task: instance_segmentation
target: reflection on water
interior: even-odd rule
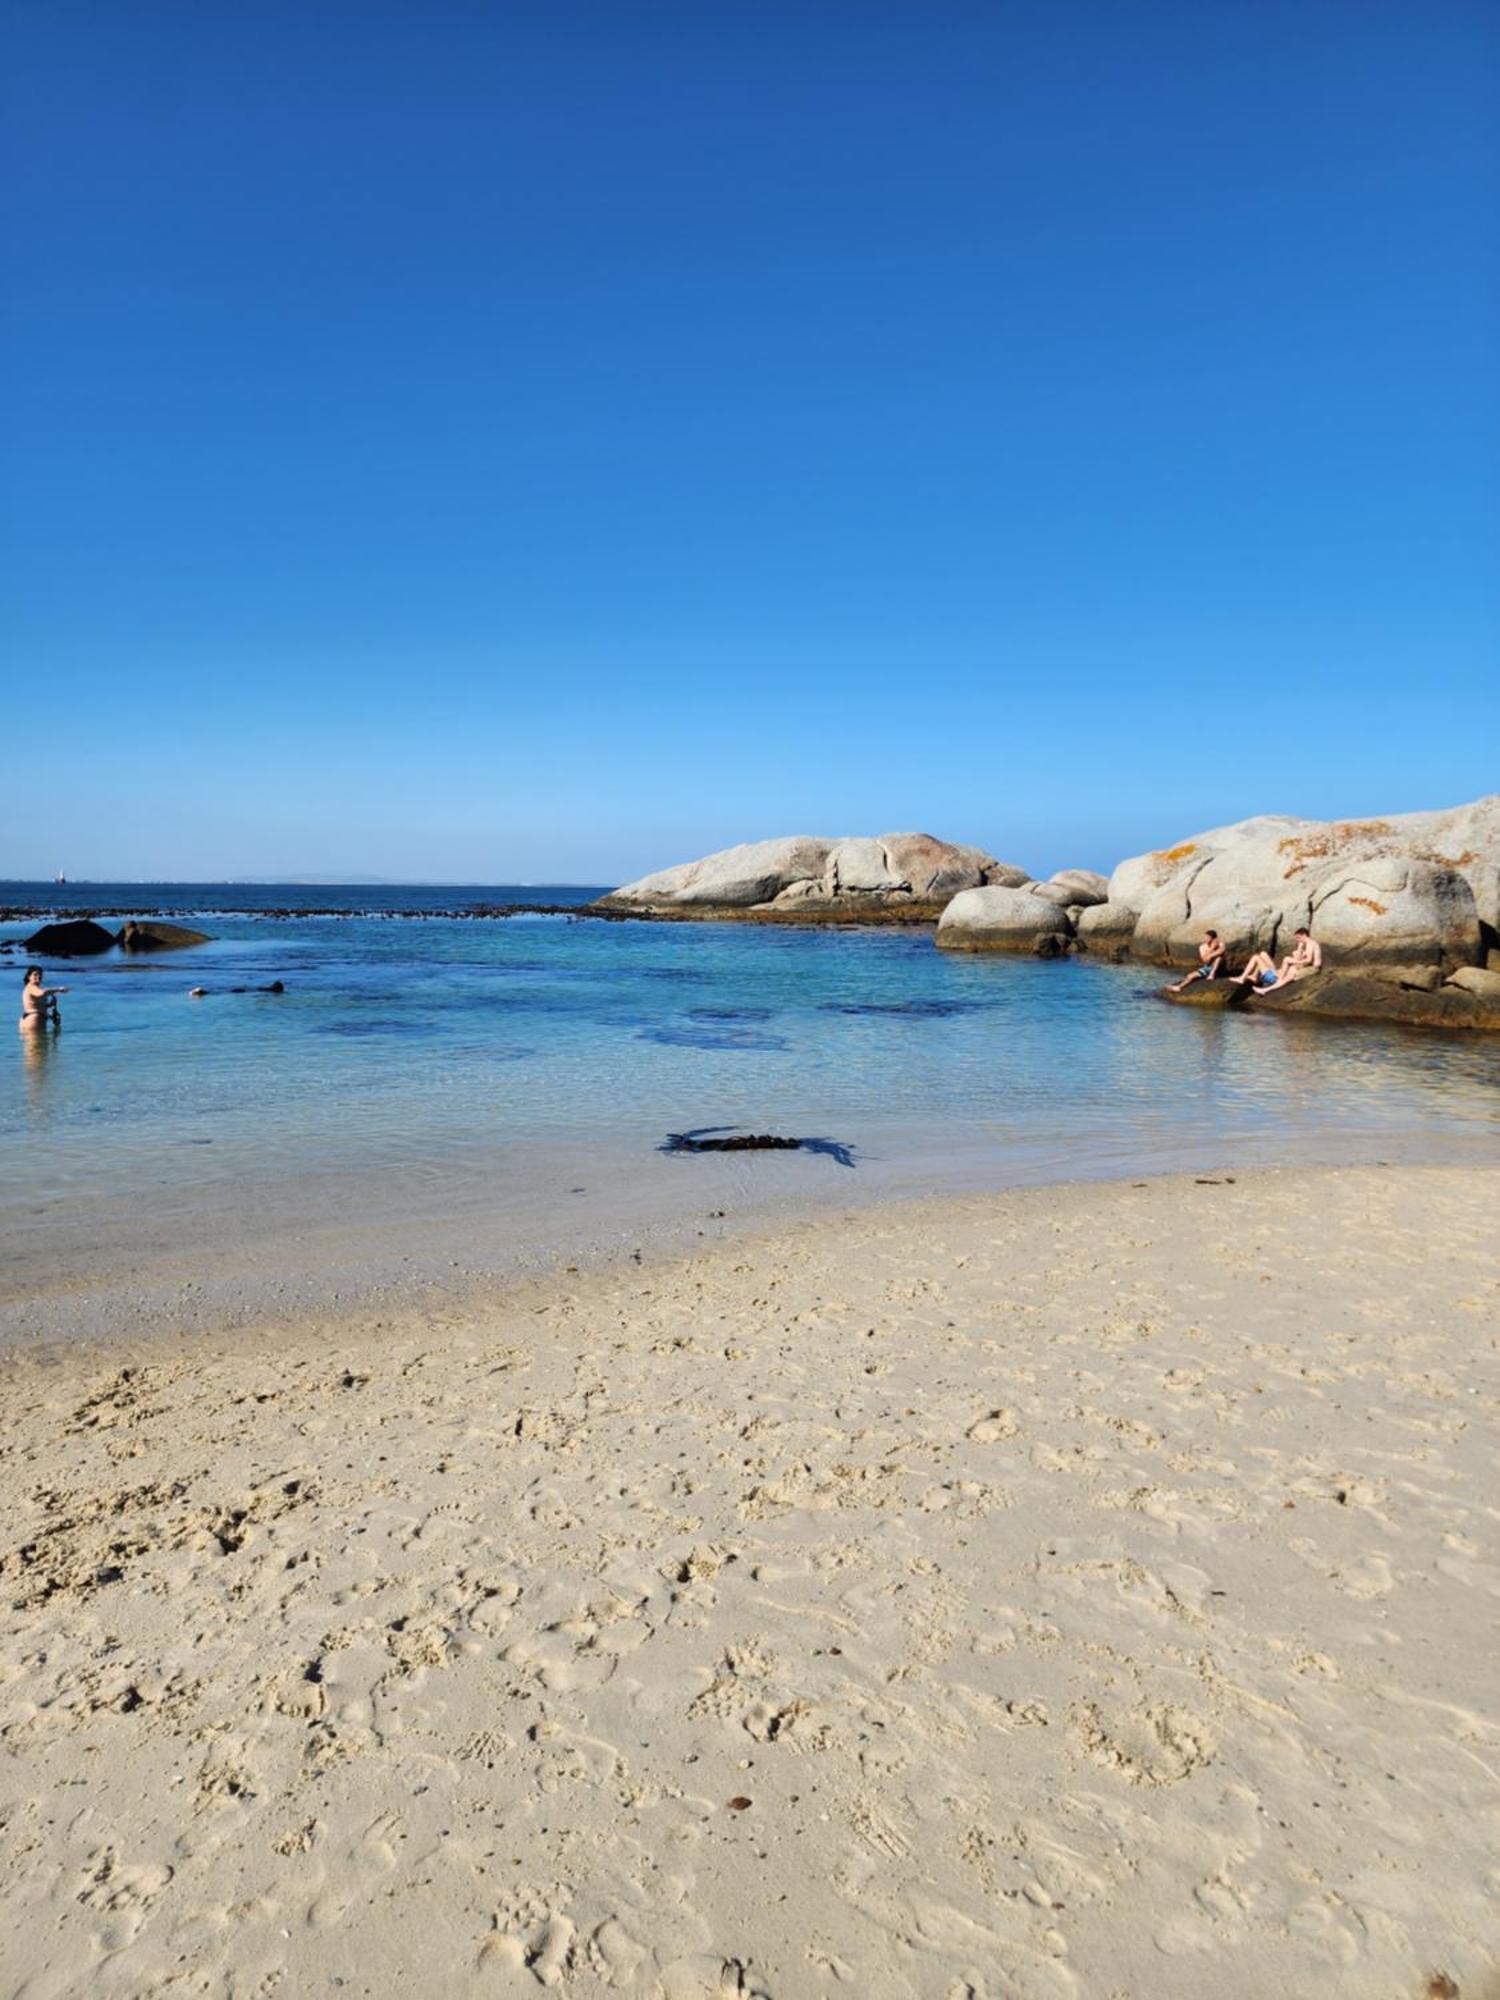
[[[60,1027],[54,1026],[45,1029],[19,1032],[16,1038],[20,1045],[26,1088],[25,1102],[31,1129],[35,1131],[46,1122],[48,1109],[47,1088],[49,1073],[60,1036]]]
[[[1461,1142],[1500,1158],[1500,1040],[1162,1007],[1142,968],[939,954],[924,934],[529,919],[501,921],[233,916],[210,921],[216,941],[179,958],[132,962],[113,954],[73,965],[65,1059],[51,1037],[25,1037],[0,1072],[0,1215],[25,1219],[28,1249],[149,1214],[174,1230],[210,1211],[269,1214],[331,1186],[386,1187],[394,1204],[541,1187],[548,1159],[588,1162],[591,1199],[608,1202],[669,1132],[712,1126],[835,1136],[859,1167],[827,1178],[899,1194],[1000,1181],[1157,1169],[1190,1160],[1367,1158]],[[662,1199],[680,1200],[691,1176],[679,1173]]]

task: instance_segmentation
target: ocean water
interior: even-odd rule
[[[1307,1160],[1500,1158],[1500,1043],[1493,1039],[1170,1009],[1153,998],[1152,968],[942,954],[924,931],[386,914],[535,900],[582,905],[597,889],[336,890],[170,885],[69,888],[0,883],[0,904],[45,902],[195,918],[214,942],[187,952],[49,963],[48,981],[68,984],[62,1033],[39,1043],[16,1035],[0,1075],[0,1211],[9,1298],[192,1263],[226,1272],[250,1246],[262,1269],[364,1259],[496,1268],[512,1254],[567,1253],[678,1223],[1036,1181]],[[819,1139],[827,1148],[794,1154],[680,1157],[660,1151],[670,1133],[724,1127]],[[0,958],[18,1003],[23,954]],[[29,935],[30,921],[0,923],[0,940]],[[230,992],[282,980],[286,993]]]

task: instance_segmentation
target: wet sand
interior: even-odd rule
[[[112,1343],[10,1355],[0,1512],[0,1921],[8,1995],[527,1993],[1021,2000],[1489,1995],[1500,1946],[1500,1724],[1495,1683],[1499,1170],[1406,1166],[1286,1170],[1015,1192],[823,1218],[633,1267],[517,1284],[489,1299],[212,1334],[116,1329]]]

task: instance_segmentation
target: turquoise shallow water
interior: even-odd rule
[[[117,1260],[362,1219],[398,1232],[483,1208],[488,1234],[566,1245],[585,1212],[596,1235],[726,1192],[741,1204],[836,1200],[1243,1161],[1500,1156],[1500,1046],[1493,1040],[1171,1010],[1153,1000],[1150,968],[943,955],[924,932],[370,915],[368,910],[520,899],[584,901],[594,891],[254,891],[197,887],[69,891],[69,903],[204,915],[215,942],[187,953],[48,965],[48,979],[68,983],[63,1032],[41,1049],[14,1043],[0,1079],[0,1204],[14,1280]],[[723,1162],[667,1160],[656,1150],[670,1131],[733,1125],[829,1139],[849,1153]],[[343,903],[360,914],[269,917],[242,906]],[[286,994],[228,993],[279,978]],[[0,903],[43,893],[0,884]],[[0,926],[0,938],[25,936],[29,922]]]

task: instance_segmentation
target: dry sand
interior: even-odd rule
[[[1489,1995],[1500,1931],[1495,1434],[1500,1171],[1398,1167],[1063,1188],[826,1220],[669,1264],[521,1289],[469,1315],[317,1325],[10,1360],[0,1545],[0,1990],[11,1996],[592,1994],[1024,2000]]]

